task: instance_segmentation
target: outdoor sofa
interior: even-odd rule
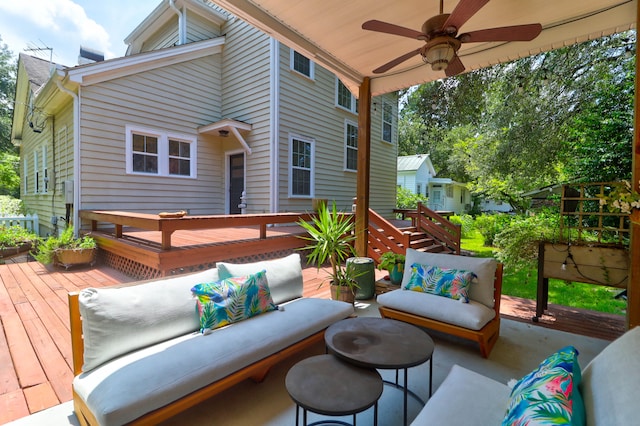
[[[521,379],[515,386],[511,387],[458,365],[454,365],[445,379],[414,420],[411,426],[441,425],[456,426],[477,426],[508,424],[584,424],[588,426],[622,426],[639,424],[637,406],[640,377],[640,327],[635,327],[611,343],[582,370],[578,362],[579,357],[564,359],[562,365],[550,361],[559,352],[568,353],[565,347],[542,362],[539,367]],[[571,414],[569,421],[558,421],[559,416],[569,405]],[[540,420],[542,413],[552,413],[556,422]],[[452,401],[460,401],[464,409],[453,408]],[[560,393],[549,395],[548,391],[554,389]],[[535,422],[536,415],[540,423]],[[519,400],[523,402],[517,407]]]
[[[119,425],[124,424],[156,424],[248,378],[261,381],[274,364],[297,352],[323,340],[324,330],[330,325],[353,314],[353,305],[338,301],[302,297],[303,281],[299,253],[284,258],[247,264],[218,263],[216,268],[197,273],[118,287],[83,290],[69,295],[74,373],[73,388],[74,410],[81,424]],[[192,290],[196,284],[215,282],[222,278],[247,276],[265,270],[269,290],[276,309],[203,333]]]
[[[402,321],[477,342],[482,356],[488,357],[499,336],[500,324],[500,305],[502,281],[502,265],[491,258],[480,258],[457,255],[422,252],[409,248],[406,252],[406,256],[403,279],[400,289],[381,294],[377,298],[381,316]],[[475,274],[464,294],[456,294],[459,299],[451,298],[453,290],[442,282],[425,284],[421,288],[415,284],[430,281],[429,276],[439,279],[444,271],[449,274],[454,270],[458,272],[454,275],[466,275],[465,271]],[[429,274],[432,267],[439,268],[437,273]],[[420,291],[407,290],[412,288]],[[447,292],[447,297],[442,296]]]

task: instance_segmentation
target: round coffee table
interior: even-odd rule
[[[383,380],[377,371],[358,367],[348,363],[344,362],[332,355],[318,355],[303,360],[294,365],[286,375],[285,383],[287,391],[296,404],[296,426],[299,420],[299,408],[303,407],[303,425],[307,425],[307,410],[321,415],[336,416],[353,415],[353,425],[356,425],[356,414],[374,406],[374,425],[377,425],[377,402],[383,391]],[[349,425],[344,422],[336,420],[314,422],[312,425],[323,424],[334,424]]]
[[[429,366],[429,397],[432,392],[432,372],[433,366],[432,357],[434,349],[434,342],[427,333],[418,327],[396,320],[371,317],[359,317],[342,320],[330,326],[325,333],[325,342],[331,353],[353,364],[361,367],[396,370],[396,383],[384,381],[403,390],[404,394],[404,424],[407,425],[407,397],[409,393],[424,405],[424,402],[414,393],[408,390],[408,368],[430,361]],[[404,370],[404,382],[402,387],[398,383],[398,373],[400,369]]]

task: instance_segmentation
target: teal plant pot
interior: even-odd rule
[[[396,285],[400,285],[402,281],[404,269],[404,265],[402,264],[396,264],[392,270],[388,271],[391,283],[391,284]]]

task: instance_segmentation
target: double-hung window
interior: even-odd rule
[[[34,193],[39,193],[41,188],[40,185],[40,171],[39,167],[40,167],[39,155],[38,151],[34,151],[33,154],[34,177]]]
[[[127,173],[133,174],[197,178],[196,163],[197,142],[194,138],[187,136],[178,136],[152,130],[135,128],[127,126],[126,143],[126,161]]]
[[[314,174],[313,172],[314,154],[314,140],[292,135],[290,137],[290,163],[289,192],[291,197],[313,197]]]
[[[351,171],[357,171],[357,159],[358,137],[358,127],[356,123],[347,120],[345,123],[345,169]]]
[[[336,104],[341,107],[353,113],[358,113],[358,104],[357,100],[351,93],[345,85],[336,77]]]
[[[308,58],[292,49],[291,48],[290,64],[290,68],[295,71],[313,80],[314,78],[314,63]]]
[[[382,139],[387,142],[392,143],[393,141],[393,108],[392,104],[382,101]]]

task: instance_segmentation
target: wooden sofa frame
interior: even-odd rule
[[[324,340],[324,329],[280,351],[258,361],[221,379],[195,391],[167,405],[148,413],[129,423],[131,425],[155,425],[180,413],[247,379],[251,379],[257,382],[262,382],[271,368],[279,362]],[[73,292],[68,295],[70,318],[70,324],[74,377],[82,373],[84,346],[82,331],[82,323],[79,305],[78,292]],[[85,426],[92,425],[98,425],[98,421],[83,400],[78,396],[74,389],[73,394],[74,410],[81,425]]]
[[[495,317],[480,330],[473,330],[454,325],[402,311],[381,306],[379,308],[380,313],[383,318],[395,319],[422,327],[449,334],[473,341],[478,342],[481,354],[484,358],[488,357],[499,336],[500,326],[500,306],[502,283],[503,265],[499,263],[496,268],[494,284],[494,305]]]

